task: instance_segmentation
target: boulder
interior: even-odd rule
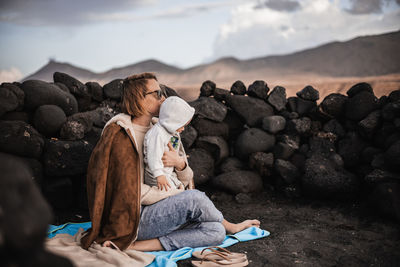
[[[378,148],[370,146],[364,148],[361,155],[361,159],[362,159],[364,163],[369,163],[369,165],[377,154],[381,154],[382,152],[382,150]]]
[[[294,112],[296,112],[297,108],[297,101],[298,97],[290,97],[287,99],[287,103],[286,107],[289,111]]]
[[[250,96],[258,98],[263,100],[266,101],[268,97],[269,88],[265,82],[261,80],[256,80],[258,81],[254,81],[249,87],[247,91],[248,96]]]
[[[367,184],[371,186],[375,185],[379,183],[392,182],[400,182],[400,176],[396,173],[391,172],[384,170],[378,169],[374,169],[374,170],[367,175],[366,175],[364,179]]]
[[[214,93],[214,98],[219,101],[225,101],[227,96],[230,95],[230,91],[225,89],[217,88],[215,88]]]
[[[374,94],[373,90],[370,84],[363,82],[362,83],[358,83],[353,86],[347,91],[347,95],[350,97],[353,97],[358,94],[362,92],[366,92],[372,94]]]
[[[354,121],[359,121],[366,117],[370,113],[378,108],[377,98],[372,93],[364,91],[362,91],[347,100],[345,107],[345,114],[346,118],[347,118]]]
[[[229,134],[231,138],[236,136],[241,132],[243,128],[244,122],[236,112],[229,108],[226,116],[223,122],[225,122],[228,126],[229,130]]]
[[[103,89],[99,83],[95,82],[88,82],[85,84],[88,89],[88,93],[89,93],[92,99],[98,102],[102,102],[104,100],[103,93]]]
[[[287,127],[289,131],[293,131],[301,135],[307,135],[310,133],[311,129],[311,119],[307,117],[301,117],[303,118],[295,119],[294,119],[287,121]]]
[[[217,176],[212,179],[212,184],[217,187],[227,191],[233,194],[259,192],[263,190],[263,183],[261,178],[256,172],[248,171],[232,171],[234,172],[229,172],[221,174]]]
[[[36,109],[33,120],[33,123],[36,129],[42,134],[48,137],[55,137],[58,133],[65,122],[67,118],[63,110],[59,107],[55,105],[42,105]]]
[[[209,80],[203,82],[201,87],[200,90],[200,96],[202,96],[206,97],[210,96],[214,94],[214,91],[216,87],[216,84],[213,82]]]
[[[372,139],[376,131],[380,125],[381,123],[381,112],[380,110],[376,110],[372,112],[366,117],[358,123],[358,131],[363,138],[367,139]]]
[[[305,87],[300,91],[295,94],[303,100],[316,101],[319,99],[319,92],[311,86],[309,85]]]
[[[115,79],[110,82],[104,85],[103,88],[103,92],[105,97],[108,98],[119,101],[122,99],[123,91],[123,79]]]
[[[303,188],[308,194],[321,197],[337,199],[337,198],[354,196],[354,194],[359,188],[359,182],[356,176],[345,170],[346,169],[339,168],[329,159],[317,154],[306,160],[305,168],[305,172],[301,179],[302,181]]]
[[[271,175],[271,170],[273,166],[274,161],[274,157],[272,153],[256,152],[252,153],[249,157],[249,167],[252,169],[257,171],[262,177],[266,177]]]
[[[26,112],[20,111],[12,111],[5,113],[2,117],[1,115],[0,120],[13,121],[22,121],[26,123],[29,123],[31,115]]]
[[[6,88],[7,89],[14,93],[17,98],[18,105],[17,106],[16,110],[19,111],[23,110],[24,106],[25,99],[25,95],[24,91],[20,88],[20,85],[18,85],[11,83],[2,83],[0,87]]]
[[[400,101],[400,89],[396,89],[398,90],[395,90],[391,92],[390,93],[388,97],[390,102],[393,102]]]
[[[346,166],[349,167],[356,166],[360,161],[360,156],[362,152],[366,145],[365,143],[359,136],[356,132],[348,132],[344,138],[339,141],[338,146],[338,153],[343,159]]]
[[[257,152],[264,152],[268,151],[272,149],[275,143],[275,136],[267,133],[257,128],[251,128],[246,130],[240,134],[236,141],[235,148],[235,154],[239,159],[247,160],[248,156],[252,153]]]
[[[280,86],[275,86],[269,95],[267,100],[270,105],[274,107],[277,111],[280,111],[284,109],[287,103],[286,94],[286,90],[285,88]]]
[[[193,127],[196,129],[199,136],[221,136],[226,139],[228,138],[229,132],[229,127],[227,123],[225,122],[216,122],[211,120],[198,118],[192,122]]]
[[[279,159],[284,159],[286,160],[290,158],[295,151],[296,150],[293,144],[289,144],[281,142],[279,142],[275,144],[273,151],[274,158]]]
[[[89,92],[87,87],[83,83],[71,76],[65,73],[58,72],[54,72],[53,77],[54,82],[57,83],[61,83],[65,85],[66,85],[70,92],[71,93],[76,96],[84,97],[89,96]]]
[[[87,170],[87,167],[91,153],[94,147],[92,144],[84,140],[75,141],[71,141],[57,140],[50,139],[46,140],[46,144],[45,148],[43,152],[43,165],[45,174],[50,177],[75,176],[85,174]]]
[[[202,149],[195,148],[188,151],[188,161],[189,165],[193,171],[194,175],[194,181],[196,186],[199,185],[206,183],[214,174],[214,160],[212,156],[206,150]]]
[[[317,106],[317,105],[316,101],[305,100],[301,98],[298,98],[296,102],[296,112],[301,116],[305,115],[311,112],[312,111],[316,110]]]
[[[262,128],[266,131],[272,134],[275,134],[284,129],[285,129],[286,123],[286,121],[284,117],[276,115],[272,116],[264,117],[262,120]]]
[[[242,81],[238,80],[239,81],[234,82],[231,87],[230,92],[234,94],[235,95],[244,95],[246,92],[246,87]]]
[[[34,110],[38,107],[44,105],[56,105],[63,109],[63,110],[67,116],[71,115],[78,112],[78,105],[77,101],[73,95],[62,90],[56,85],[41,81],[37,80],[27,80],[22,83],[21,88],[25,94],[25,108],[28,110]]]
[[[219,164],[224,158],[228,157],[229,154],[229,150],[227,142],[221,137],[217,136],[200,136],[196,141],[196,148],[201,148],[209,152],[213,157],[215,161],[215,164]]]
[[[62,126],[60,132],[60,137],[63,139],[72,141],[75,140],[79,140],[83,138],[85,133],[85,127],[81,122],[72,120],[67,120]]]
[[[43,137],[30,125],[22,121],[0,121],[0,151],[24,157],[39,158],[42,154],[44,143]]]
[[[389,103],[383,106],[382,111],[382,116],[385,121],[392,121],[396,118],[400,118],[400,100],[397,100],[397,101]]]
[[[189,125],[185,127],[184,131],[180,134],[182,143],[185,149],[189,149],[194,143],[198,135],[197,131],[193,126]]]
[[[325,97],[323,101],[321,103],[321,108],[323,112],[327,114],[333,118],[339,118],[343,116],[344,114],[346,104],[348,97],[344,95],[336,93],[332,93]]]
[[[246,168],[245,164],[240,160],[238,158],[232,157],[228,157],[224,159],[219,166],[219,173],[223,173],[230,172],[234,171],[245,170]]]
[[[55,177],[57,178],[47,179],[43,187],[43,191],[44,195],[53,208],[57,210],[62,210],[71,209],[73,206],[75,201],[74,196],[72,180],[67,177]]]
[[[8,112],[16,110],[21,104],[17,94],[14,91],[20,92],[23,96],[24,95],[23,91],[19,88],[18,87],[11,84],[7,87],[6,86],[1,85],[0,88],[0,116]],[[15,87],[15,90],[13,90],[9,88],[8,87]],[[23,97],[22,96],[22,101],[23,101]],[[22,103],[23,106],[23,102]]]
[[[335,140],[336,142],[336,136],[330,133],[319,132],[318,134],[310,137],[308,141],[309,149],[307,156],[310,157],[314,154],[317,154],[322,155],[328,158],[334,153],[336,153]]]
[[[251,202],[251,198],[248,194],[242,193],[240,193],[235,196],[235,201],[240,204],[247,204]]]
[[[226,101],[231,108],[245,121],[248,126],[253,127],[261,124],[263,118],[265,117],[275,115],[272,107],[264,101],[260,99],[245,96],[235,95],[231,95],[227,97]]]
[[[346,133],[342,125],[335,119],[332,119],[323,125],[323,130],[328,133],[332,133],[336,135],[336,136],[340,138],[344,136],[345,136]]]
[[[227,107],[221,103],[212,98],[206,97],[199,97],[198,99],[194,101],[189,103],[194,109],[195,107],[195,115],[197,115],[201,118],[204,118],[212,120],[218,122],[222,122],[224,119],[227,113]]]
[[[400,171],[400,141],[399,139],[391,145],[387,150],[384,155],[385,162],[391,169],[395,170]]]
[[[172,96],[182,97],[175,91],[175,90],[165,85],[161,84],[160,83],[160,88],[164,93],[167,97]]]
[[[277,173],[282,177],[286,184],[294,184],[299,176],[300,176],[300,174],[296,166],[290,162],[280,159],[276,159],[274,164],[274,168]]]

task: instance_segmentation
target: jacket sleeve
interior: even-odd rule
[[[162,160],[162,157],[164,152],[165,142],[165,138],[162,134],[157,132],[158,131],[152,131],[147,135],[146,136],[144,142],[145,142],[146,154],[148,167],[151,173],[154,177],[155,178],[161,175],[164,175],[163,169],[164,167]]]

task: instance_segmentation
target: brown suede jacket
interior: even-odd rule
[[[183,190],[169,191],[160,191],[155,187],[150,187],[143,183],[143,177],[141,177],[141,165],[133,130],[130,126],[131,121],[129,116],[125,114],[120,114],[113,118],[104,128],[102,135],[99,140],[92,153],[88,164],[87,175],[87,188],[89,212],[92,223],[92,228],[88,229],[81,240],[81,245],[84,249],[88,249],[93,242],[101,244],[105,241],[111,241],[122,250],[128,248],[131,243],[136,240],[140,217],[140,212],[141,204],[146,205],[152,204],[160,200],[182,191]],[[182,173],[177,171],[178,177],[184,177],[182,180],[188,189],[194,188],[193,177],[193,173],[188,165]]]

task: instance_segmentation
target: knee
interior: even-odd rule
[[[208,223],[210,224],[210,232],[209,230],[210,236],[210,242],[209,246],[222,244],[225,239],[226,235],[226,231],[222,223],[216,222],[212,223]]]
[[[207,195],[203,192],[196,189],[190,189],[192,190],[188,190],[184,191],[187,192],[188,196],[188,198],[196,204],[203,203],[208,200],[208,199]]]

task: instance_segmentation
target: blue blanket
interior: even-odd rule
[[[156,256],[155,260],[147,267],[157,267],[161,266],[172,267],[177,267],[176,261],[189,258],[192,256],[192,252],[204,249],[206,247],[192,248],[188,247],[184,247],[175,251],[161,251],[147,252]],[[251,227],[233,235],[226,235],[224,242],[219,246],[223,247],[227,247],[240,242],[248,241],[257,239],[269,236],[271,234],[267,231],[256,227]],[[66,233],[74,236],[81,227],[85,230],[91,227],[91,222],[87,222],[85,223],[67,223],[59,226],[51,225],[49,227],[48,233],[48,237],[51,238],[58,234]]]

